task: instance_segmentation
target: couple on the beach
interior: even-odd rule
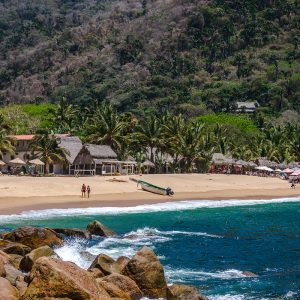
[[[87,193],[88,199],[90,197],[91,189],[89,185],[85,186],[87,185],[83,184],[81,189],[82,197],[82,198],[87,196],[86,195]]]

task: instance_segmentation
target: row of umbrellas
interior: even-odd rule
[[[257,170],[270,172],[281,173],[285,173],[291,176],[300,176],[300,169],[296,167],[292,169],[288,168],[284,169],[285,170],[277,169],[274,170],[266,166],[259,166],[255,168]]]
[[[13,165],[14,165],[18,166],[27,165],[27,163],[23,161],[23,160],[19,158],[16,158],[8,162],[8,164]],[[43,166],[45,165],[44,162],[43,162],[39,159],[32,159],[34,160],[30,160],[28,163],[32,165],[39,166]],[[7,164],[5,163],[4,163],[1,159],[0,162],[0,166],[3,166]]]

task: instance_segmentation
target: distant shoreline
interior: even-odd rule
[[[270,178],[236,175],[177,174],[158,175],[145,175],[141,177],[137,176],[135,178],[142,178],[155,184],[166,187],[170,186],[176,191],[173,197],[157,195],[143,191],[137,187],[136,183],[129,181],[129,177],[124,176],[118,177],[128,181],[122,183],[106,181],[112,177],[89,177],[81,178],[69,177],[65,178],[57,177],[38,178],[26,177],[0,177],[0,215],[17,214],[27,211],[33,210],[79,208],[98,207],[131,207],[146,204],[153,204],[176,201],[189,200],[256,200],[292,197],[300,196],[300,187],[294,190],[290,188],[288,183],[277,178]],[[92,189],[92,195],[90,199],[80,197],[79,189],[83,182],[90,185]]]

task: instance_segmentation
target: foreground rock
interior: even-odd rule
[[[15,254],[11,254],[9,255],[12,261],[12,265],[17,269],[19,269],[20,263],[23,258],[23,256]]]
[[[122,274],[131,278],[138,286],[145,296],[152,298],[166,298],[167,290],[167,286],[164,274],[164,269],[154,252],[150,248],[145,246],[139,251],[136,254],[127,264],[122,273]]]
[[[98,285],[95,279],[86,271],[72,263],[53,258],[43,257],[36,261],[30,274],[29,285],[23,297],[23,300],[54,298],[66,298],[80,300],[94,300],[99,299],[106,300],[110,299],[108,293]]]
[[[116,286],[121,290],[129,295],[130,299],[135,300],[141,299],[143,296],[142,292],[134,281],[128,277],[118,274],[112,274],[101,279],[102,283],[104,281],[109,283],[113,283]]]
[[[0,299],[3,300],[18,300],[19,298],[19,293],[17,289],[11,285],[9,281],[7,279],[3,278],[0,277]]]
[[[89,239],[91,236],[90,232],[88,232],[88,231],[75,228],[70,229],[68,228],[53,228],[52,230],[59,234],[62,234],[68,237],[77,237],[85,239]]]
[[[97,268],[98,269],[105,275],[109,275],[115,273],[119,273],[121,272],[121,268],[120,266],[115,260],[108,256],[104,254],[101,254],[97,256],[91,265],[89,269],[89,270]]]
[[[106,237],[116,236],[117,234],[98,221],[93,221],[87,225],[87,231],[91,234]]]
[[[31,248],[25,245],[19,243],[11,242],[7,240],[0,240],[0,250],[8,254],[15,254],[23,256],[30,252],[31,250]]]
[[[196,288],[192,286],[182,285],[173,284],[168,288],[167,295],[167,299],[170,300],[208,300],[208,298],[200,294]]]
[[[131,300],[131,298],[129,294],[122,290],[117,286],[113,283],[104,281],[101,279],[97,279],[97,282],[100,287],[106,290],[110,297],[120,299],[127,300]]]
[[[0,258],[0,277],[5,277],[6,276],[6,272],[3,261],[1,260],[1,256]]]
[[[32,251],[28,254],[24,256],[20,262],[20,269],[25,272],[29,272],[32,268],[35,261],[41,257],[47,257],[54,256],[55,254],[54,250],[48,246],[42,246]]]
[[[9,241],[16,242],[23,244],[31,248],[31,249],[35,249],[40,247],[43,246],[59,246],[63,244],[63,241],[56,233],[49,229],[42,228],[28,227],[21,227],[11,232],[4,235],[4,239]]]
[[[120,270],[123,270],[127,264],[130,260],[130,258],[123,256],[119,257],[116,261],[116,262],[119,266]]]

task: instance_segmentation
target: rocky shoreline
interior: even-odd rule
[[[53,248],[63,246],[65,237],[78,237],[87,239],[94,235],[105,237],[116,236],[117,234],[99,222],[95,220],[88,225],[86,230],[63,228],[49,228],[21,227],[11,232],[0,234],[0,300],[28,300],[32,299],[61,300],[111,300],[137,300],[142,298],[176,300],[208,300],[195,287],[184,285],[167,285],[163,267],[153,250],[145,246],[136,253],[132,258],[120,257],[116,260],[104,254],[99,254],[94,260],[89,268],[85,270],[73,263],[61,260],[55,253]]]

